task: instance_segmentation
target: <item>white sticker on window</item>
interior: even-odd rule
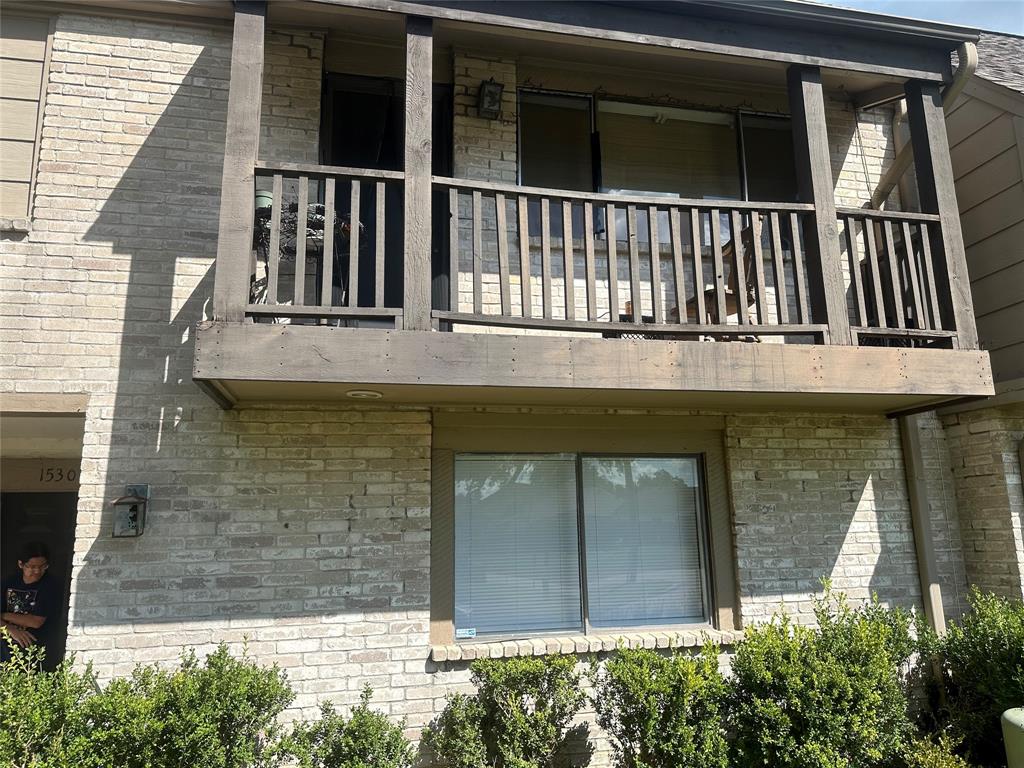
[[[469,639],[476,638],[477,632],[476,628],[463,628],[459,629],[456,629],[455,635],[456,639]]]

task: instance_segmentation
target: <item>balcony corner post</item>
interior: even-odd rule
[[[959,348],[976,349],[979,345],[964,244],[955,192],[954,179],[939,84],[913,80],[907,82],[905,88],[909,124],[919,199],[923,213],[938,214],[939,246],[945,255],[945,263],[952,299],[952,312],[957,334]]]
[[[431,19],[411,16],[406,21],[405,141],[404,160],[405,183],[404,196],[404,252],[403,327],[407,330],[431,330],[431,273],[432,125],[432,64],[433,32]]]
[[[234,20],[226,124],[213,305],[214,319],[232,322],[243,322],[248,299],[253,228],[255,165],[258,159],[263,76],[266,0],[243,0],[235,2]]]
[[[849,345],[853,342],[846,301],[831,164],[820,70],[815,66],[791,65],[787,71],[787,83],[792,116],[794,151],[800,201],[814,204],[813,225],[809,222],[806,227],[804,241],[808,256],[808,268],[813,306],[824,307],[831,343]]]

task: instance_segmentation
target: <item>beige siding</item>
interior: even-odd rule
[[[999,87],[978,82],[947,117],[950,147],[979,333],[981,344],[992,353],[993,374],[999,387],[1024,377],[1024,256],[1024,97],[1002,88],[997,89],[1019,104],[1020,109],[1013,113],[1004,108],[1010,105],[1004,100],[998,105],[985,98],[986,92]]]
[[[0,219],[25,219],[29,213],[31,184],[36,146],[38,116],[49,26],[47,18],[5,17],[0,36]]]

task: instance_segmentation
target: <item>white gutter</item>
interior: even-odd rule
[[[977,68],[978,58],[976,45],[972,42],[965,42],[958,47],[958,65],[951,83],[943,90],[942,105],[944,110],[948,111],[956,100]],[[913,162],[912,146],[908,144],[898,151],[894,160],[882,178],[871,200],[871,208],[880,209],[893,189]],[[899,110],[892,126],[895,132],[900,111]]]

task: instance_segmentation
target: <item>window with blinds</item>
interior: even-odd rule
[[[455,458],[455,626],[457,639],[486,635],[521,636],[529,633],[687,624],[707,621],[709,614],[704,551],[701,467],[698,457],[623,457],[564,455],[464,455]]]

